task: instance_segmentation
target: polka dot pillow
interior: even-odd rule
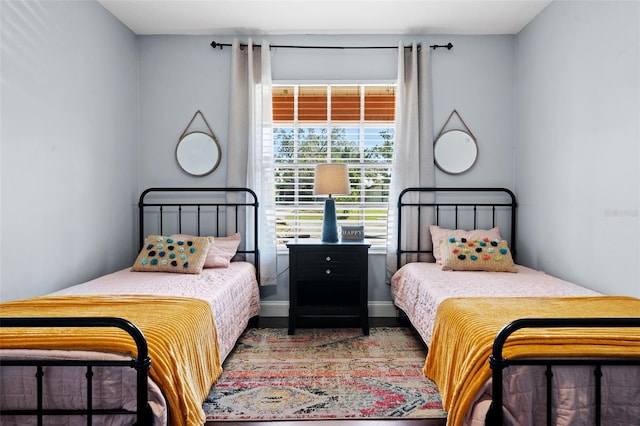
[[[166,272],[192,274],[198,274],[202,271],[211,242],[208,237],[175,238],[157,235],[149,235],[145,240],[143,247],[138,256],[132,268],[133,271],[140,272]]]
[[[468,231],[457,229],[450,229],[442,228],[436,225],[430,225],[429,229],[433,245],[433,255],[437,264],[442,264],[442,256],[440,252],[440,245],[442,241],[454,237],[458,239],[465,238],[468,240],[473,239],[479,239],[488,238],[491,240],[497,239],[498,240],[502,240],[499,228],[497,226],[490,229],[476,229]]]
[[[503,240],[493,239],[486,237],[479,239],[472,239],[451,237],[440,242],[440,249],[442,257],[442,270],[467,271],[517,272],[507,241]]]

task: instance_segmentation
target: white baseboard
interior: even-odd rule
[[[397,316],[397,310],[393,302],[389,301],[371,301],[368,303],[369,315],[371,317],[389,317],[393,318]]]
[[[260,316],[265,317],[288,317],[289,301],[260,301]]]
[[[260,316],[267,317],[288,317],[289,303],[288,301],[261,301],[261,307]],[[369,317],[396,317],[396,309],[391,301],[371,301],[368,303],[369,313]]]

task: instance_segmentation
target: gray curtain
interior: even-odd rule
[[[241,49],[239,40],[234,40],[232,48],[230,111],[229,118],[229,140],[227,150],[227,185],[231,187],[247,187],[256,192],[259,203],[259,237],[261,285],[275,285],[277,280],[277,264],[275,210],[273,162],[271,87],[271,55],[269,45],[266,41],[261,41],[261,48],[254,48],[253,43],[250,39],[247,46]],[[253,238],[253,229],[249,226],[245,233],[249,238]]]
[[[408,187],[435,186],[435,168],[433,154],[433,124],[431,54],[429,44],[424,42],[421,47],[414,41],[410,49],[406,49],[401,42],[398,49],[398,87],[396,95],[396,116],[393,167],[389,197],[387,257],[387,283],[391,282],[391,277],[396,270],[397,259],[396,254],[399,231],[402,236],[403,247],[417,247],[418,241],[417,223],[418,219],[417,210],[403,216],[403,228],[398,230],[397,217],[398,213],[397,204],[398,196],[402,190]],[[427,248],[432,245],[425,230],[421,236],[420,241],[421,248]],[[429,223],[433,212],[423,211],[422,225]],[[420,260],[431,260],[423,258],[419,259],[413,255],[407,255],[405,262]],[[417,202],[419,197],[404,200]],[[422,196],[422,200],[426,200],[429,196]]]

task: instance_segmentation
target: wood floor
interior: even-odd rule
[[[445,426],[447,420],[443,419],[412,419],[408,420],[398,419],[386,419],[382,420],[312,420],[290,421],[260,421],[254,422],[240,421],[229,421],[207,422],[206,425],[210,425],[219,424],[223,426],[329,426],[336,426],[340,425],[353,426]],[[406,322],[400,319],[394,318],[370,318],[370,327],[384,327],[407,326]],[[260,317],[257,327],[262,327],[287,328],[287,318],[277,317],[279,318]]]

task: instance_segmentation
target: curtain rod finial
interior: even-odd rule
[[[438,48],[446,48],[447,50],[451,50],[453,46],[453,45],[450,41],[448,44],[444,45],[435,45],[429,46],[434,49],[434,50]]]
[[[215,41],[213,41],[210,43],[211,47],[215,49],[217,47],[218,47],[222,50],[223,49],[223,45],[221,44],[219,44]]]

